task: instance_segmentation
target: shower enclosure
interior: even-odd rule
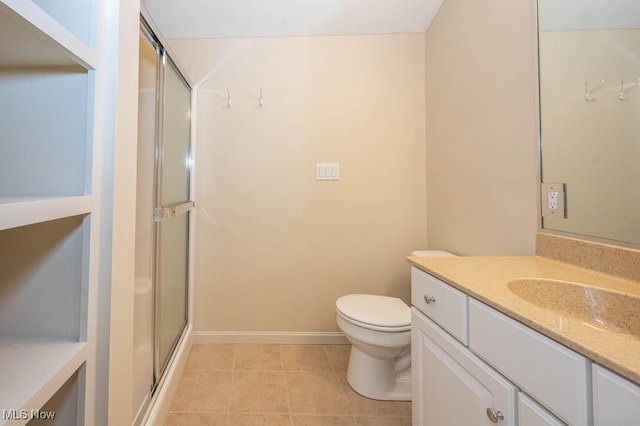
[[[136,204],[135,315],[134,339],[135,343],[134,368],[134,416],[138,418],[146,408],[163,374],[187,324],[189,233],[189,211],[194,207],[190,197],[190,125],[191,88],[158,39],[142,18],[140,30],[140,46],[137,179]]]

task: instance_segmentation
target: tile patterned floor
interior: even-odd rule
[[[263,345],[241,344],[194,344],[165,422],[165,426],[252,426],[256,425],[273,426],[411,426],[411,402],[376,401],[361,396],[351,389],[346,380],[346,374],[350,345]]]

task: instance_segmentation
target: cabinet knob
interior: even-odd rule
[[[486,411],[487,416],[492,423],[496,423],[500,420],[504,420],[504,416],[502,412],[501,411],[497,411],[491,408],[487,408]]]
[[[428,304],[435,303],[436,301],[435,297],[434,297],[430,295],[426,295],[425,293],[424,298],[424,300],[426,304]]]

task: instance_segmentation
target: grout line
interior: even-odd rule
[[[323,350],[325,354],[325,355],[328,359],[333,371],[335,372],[336,370],[335,365],[327,349],[327,345],[321,345],[323,346]]]
[[[233,371],[235,371],[236,357],[236,353],[237,345],[235,344],[234,343],[233,348],[232,364],[231,369]]]
[[[283,345],[277,345],[280,358],[280,365],[282,369],[282,371],[285,371],[284,358],[283,349]]]
[[[283,369],[283,373],[285,384],[285,391],[287,403],[288,412],[289,416],[289,422],[291,426],[293,426],[293,421],[291,403],[290,393],[289,388],[289,384],[287,378],[287,372],[284,368],[284,356],[282,350],[282,345],[280,345],[280,352],[282,365]]]
[[[231,373],[230,371],[231,376],[230,387],[225,409],[225,424],[229,424],[230,409],[231,403],[231,399],[234,393],[234,378],[235,374],[234,373],[235,369],[236,357],[236,353],[237,345],[233,344],[233,354],[232,358]]]

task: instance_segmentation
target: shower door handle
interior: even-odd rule
[[[179,216],[186,213],[194,208],[195,204],[194,201],[188,201],[186,202],[181,202],[165,207],[158,207],[154,209],[154,221],[158,222],[164,219]]]

